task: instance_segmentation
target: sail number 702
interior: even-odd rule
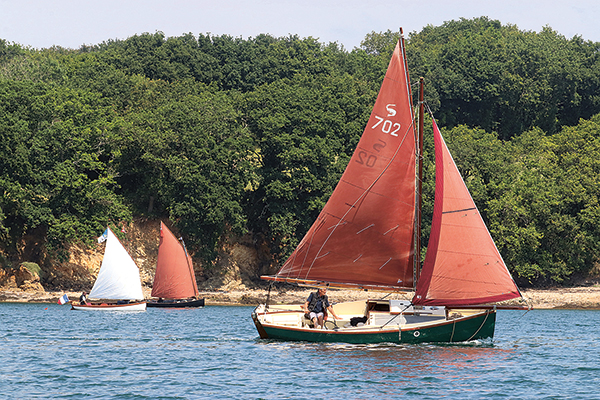
[[[380,128],[382,132],[387,134],[388,133],[392,135],[397,137],[399,133],[396,133],[400,130],[401,126],[400,123],[395,123],[391,121],[376,115],[374,117],[379,121],[370,128],[374,129],[380,125],[381,125],[381,128]]]

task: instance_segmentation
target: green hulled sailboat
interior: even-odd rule
[[[402,37],[395,49],[370,118],[356,149],[341,179],[319,216],[298,246],[276,275],[262,277],[263,279],[314,287],[347,288],[380,292],[415,292],[411,300],[379,298],[335,304],[334,309],[340,320],[329,319],[324,329],[314,329],[299,305],[259,305],[251,314],[261,338],[323,342],[382,343],[459,342],[493,337],[497,307],[493,303],[522,297],[464,183],[434,120],[434,134],[436,162],[436,189],[432,227],[426,255],[422,268],[419,264],[420,232],[420,165],[422,150],[422,129],[416,129],[411,90]],[[422,85],[419,122],[423,125]]]

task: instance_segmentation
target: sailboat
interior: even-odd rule
[[[375,292],[371,299],[334,304],[333,309],[339,319],[327,320],[323,329],[314,329],[300,305],[269,305],[268,300],[254,309],[252,317],[261,338],[320,342],[383,343],[459,342],[493,338],[497,309],[526,307],[494,304],[522,296],[503,261],[433,119],[436,163],[436,190],[431,233],[422,269],[420,265],[420,230],[422,129],[415,128],[411,89],[402,35],[392,56],[369,121],[350,161],[333,193],[316,220],[292,254],[274,276],[261,276],[266,280],[292,283],[300,286],[366,290]],[[421,78],[419,126],[423,120],[423,91]],[[402,292],[415,294],[408,300],[388,295]],[[389,293],[382,297],[379,292]]]
[[[135,311],[144,311],[146,307],[138,268],[134,261],[109,227],[101,237],[106,237],[106,247],[100,270],[89,297],[92,301],[81,303],[72,302],[72,310],[112,310]]]
[[[173,308],[196,307],[203,307],[205,302],[204,298],[200,298],[195,277],[192,261],[189,255],[182,239],[178,240],[161,220],[160,231],[160,240],[158,252],[157,264],[151,296],[159,299],[157,300],[147,300],[147,307],[166,307]]]

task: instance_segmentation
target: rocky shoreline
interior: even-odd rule
[[[531,289],[521,290],[526,302],[521,300],[506,303],[513,305],[530,305],[535,309],[600,309],[600,285],[585,287],[557,288],[543,289]],[[257,305],[265,302],[267,295],[267,290],[261,289],[248,289],[242,287],[228,289],[204,291],[199,294],[206,299],[206,305]],[[78,300],[80,292],[27,291],[17,290],[0,290],[0,302],[54,303],[64,294],[68,295],[71,300]],[[287,290],[273,289],[270,295],[270,302],[280,304],[303,303],[310,292],[310,288],[292,288]],[[338,302],[365,299],[371,297],[379,297],[378,293],[347,290],[340,290],[330,289],[328,294],[332,302]],[[413,295],[409,293],[398,296],[409,300]],[[149,290],[145,295],[149,298]]]

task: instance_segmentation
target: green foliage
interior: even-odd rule
[[[600,111],[600,55],[598,43],[586,42],[578,37],[568,40],[549,28],[544,28],[540,33],[519,31],[514,25],[502,26],[499,22],[484,17],[471,20],[449,21],[438,27],[428,26],[418,33],[412,34],[406,46],[413,77],[417,73],[425,77],[428,85],[428,99],[435,111],[441,126],[453,126],[464,124],[472,127],[479,126],[488,131],[497,131],[501,139],[509,139],[535,126],[551,134],[558,132],[561,126],[577,124],[577,118],[588,118]]]
[[[34,50],[0,40],[0,248],[9,260],[16,257],[22,237],[40,232],[46,252],[57,258],[66,243],[91,241],[109,224],[118,226],[138,215],[172,219],[190,247],[210,265],[216,258],[220,243],[233,234],[253,233],[256,240],[269,244],[274,261],[282,262],[309,228],[337,184],[368,119],[399,33],[389,31],[367,34],[360,47],[349,52],[336,43],[323,44],[312,38],[259,36],[246,39],[206,34],[166,37],[162,32],[143,34],[73,50],[57,48]],[[575,37],[568,40],[548,27],[536,34],[483,17],[449,22],[412,33],[406,42],[411,77],[425,76],[427,104],[434,112],[456,162],[507,264],[520,283],[562,283],[598,264],[600,232],[596,222],[600,216],[599,199],[600,45]],[[427,242],[434,195],[433,143],[426,127],[423,244]]]
[[[111,107],[106,105],[95,95],[88,92],[59,89],[29,81],[18,82],[0,81],[0,181],[3,193],[0,203],[4,216],[3,225],[8,229],[13,240],[22,236],[31,229],[41,227],[45,230],[50,248],[67,241],[75,241],[82,237],[89,237],[106,218],[128,219],[130,215],[121,199],[115,192],[116,184],[111,166],[115,153],[119,152],[115,146],[114,137],[120,128],[121,121],[115,117]]]
[[[27,269],[32,273],[37,275],[38,277],[43,278],[43,271],[37,263],[29,262],[24,262],[19,265],[24,267]]]
[[[292,80],[283,80],[262,87],[245,97],[246,104],[244,110],[260,151],[261,163],[261,186],[251,195],[249,214],[253,229],[270,232],[273,253],[282,257],[288,255],[310,226],[324,205],[340,177],[358,140],[370,113],[370,109],[376,94],[363,84],[346,75],[339,77],[314,77],[302,75]]]
[[[367,54],[378,55],[383,55],[384,57],[389,59],[400,37],[400,33],[387,30],[386,32],[378,33],[374,32],[374,31],[366,35],[360,46]]]
[[[226,90],[250,91],[261,85],[303,73],[311,75],[329,74],[340,68],[340,61],[346,57],[346,53],[334,43],[324,46],[313,38],[300,39],[296,36],[277,38],[264,34],[245,40],[227,35],[218,36],[200,35],[196,39],[191,33],[180,37],[166,38],[162,33],[136,35],[125,40],[109,41],[97,46],[85,48],[86,52],[96,55],[100,61],[130,75],[141,75],[153,80],[165,80],[169,82],[191,79]]]
[[[239,123],[240,115],[233,107],[231,99],[222,92],[213,93],[203,85],[187,82],[168,84],[162,81],[147,81],[143,90],[141,105],[146,101],[152,104],[152,108],[143,106],[127,114],[129,127],[123,137],[119,170],[128,172],[120,177],[119,181],[127,197],[132,200],[139,213],[144,212],[152,197],[157,212],[165,212],[189,238],[190,246],[200,248],[206,259],[214,259],[218,241],[227,229],[240,233],[246,229],[246,220],[241,203],[248,183],[256,179],[255,166],[250,157],[253,146],[248,130]]]

